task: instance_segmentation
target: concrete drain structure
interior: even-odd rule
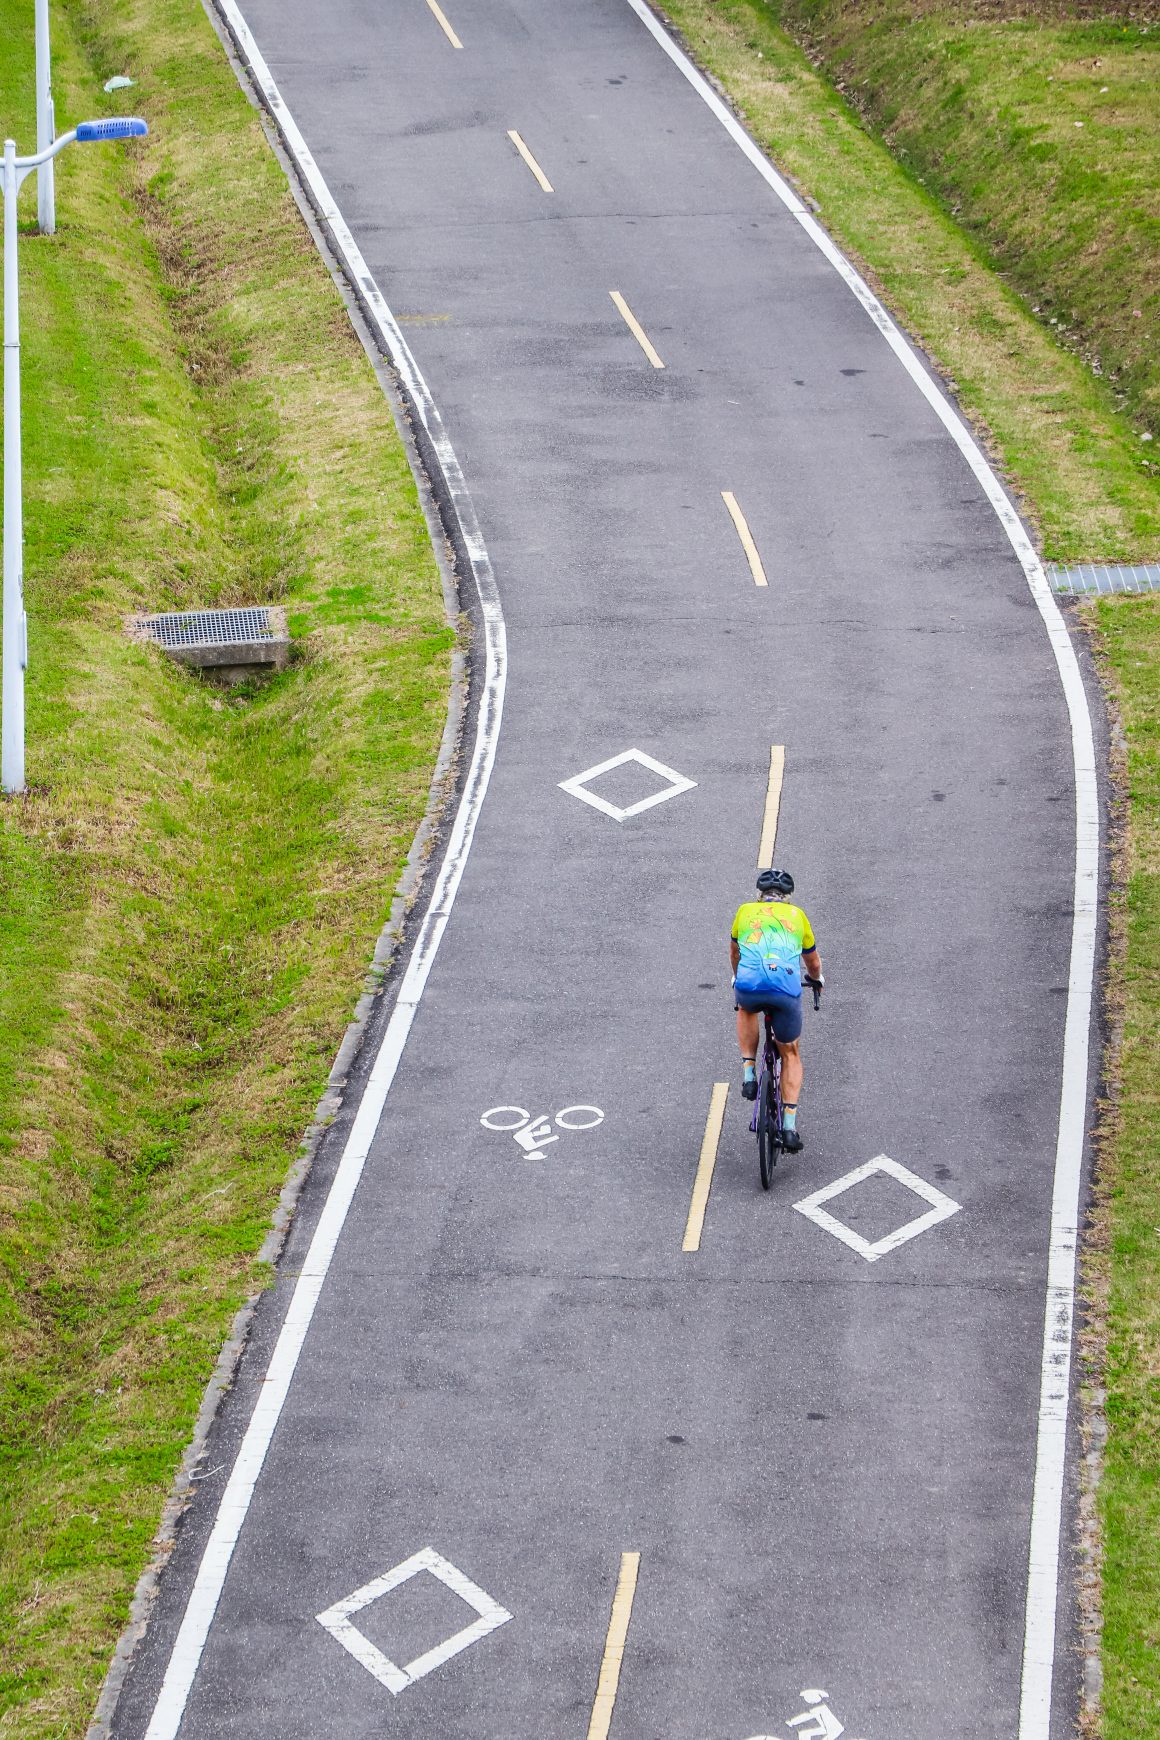
[[[1045,573],[1056,594],[1079,596],[1160,591],[1160,564],[1146,563],[1133,565],[1109,564],[1080,564],[1072,566],[1045,564]]]
[[[133,639],[153,642],[175,660],[197,668],[222,681],[236,682],[269,670],[283,670],[289,661],[290,645],[285,609],[272,606],[252,606],[136,616],[130,619],[129,632]]]

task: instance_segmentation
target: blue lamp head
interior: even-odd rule
[[[133,137],[142,137],[148,134],[147,122],[137,117],[110,117],[110,118],[81,122],[76,129],[76,142],[94,142]]]

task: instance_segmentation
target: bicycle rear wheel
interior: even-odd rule
[[[772,1073],[767,1071],[763,1075],[758,1107],[757,1128],[759,1163],[762,1188],[766,1191],[770,1189],[777,1156],[780,1132],[776,1112],[776,1098]]]
[[[763,1189],[769,1191],[779,1150],[782,1145],[782,1107],[780,1089],[780,1061],[774,1050],[767,1016],[767,1044],[764,1068],[760,1082],[757,1123],[760,1171]]]

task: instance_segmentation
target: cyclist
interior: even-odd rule
[[[801,908],[788,902],[794,890],[794,878],[786,871],[771,868],[760,872],[756,880],[760,899],[740,905],[732,926],[730,956],[733,973],[738,1036],[743,1064],[742,1095],[751,1102],[757,1095],[756,1060],[762,1011],[769,1011],[782,1068],[783,1144],[788,1153],[800,1152],[803,1143],[796,1122],[803,1070],[798,1039],[802,1029],[802,993],[801,962],[804,957],[810,983],[824,984],[821,962],[809,919]]]

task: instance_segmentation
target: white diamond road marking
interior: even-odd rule
[[[317,1621],[394,1696],[507,1621],[513,1616],[463,1573],[429,1547],[418,1552],[317,1616]],[[351,1623],[352,1616],[423,1571],[429,1572],[475,1611],[479,1618],[443,1642],[402,1666],[392,1661]]]
[[[899,1163],[883,1154],[876,1157],[793,1205],[795,1209],[871,1263],[959,1211],[961,1205]],[[822,1205],[877,1173],[888,1175],[911,1190],[931,1206],[926,1211],[872,1244],[825,1210]]]
[[[621,822],[688,790],[695,788],[696,783],[638,749],[630,749],[558,784],[562,789],[617,821]],[[636,761],[668,782],[660,791],[625,808],[617,807],[587,788],[587,782],[631,761]]]

